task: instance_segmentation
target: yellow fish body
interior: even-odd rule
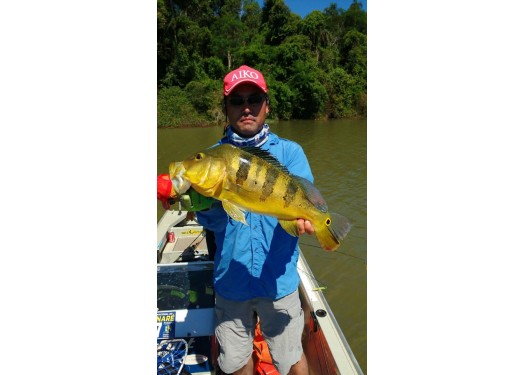
[[[202,195],[220,200],[225,210],[231,218],[246,224],[243,210],[276,217],[285,231],[294,236],[298,236],[296,219],[302,218],[311,222],[315,230],[316,235],[323,249],[332,251],[338,248],[341,242],[350,230],[351,226],[347,218],[335,213],[329,213],[326,203],[317,189],[306,179],[292,175],[269,152],[254,148],[238,148],[229,144],[222,145],[200,152],[182,161],[170,164],[170,179],[181,181],[189,181],[194,189]]]

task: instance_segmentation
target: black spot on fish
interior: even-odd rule
[[[284,206],[285,208],[289,206],[292,202],[298,189],[298,185],[292,180],[290,179],[288,182],[286,189],[285,195],[283,196],[284,202]]]
[[[270,196],[273,192],[273,189],[280,174],[279,170],[275,168],[268,168],[265,178],[265,181],[262,188],[262,193],[260,199],[261,201],[265,201],[269,195]]]
[[[255,171],[255,183],[257,183],[257,181],[259,178],[260,173],[265,170],[263,164],[264,163],[256,162],[258,163],[254,163],[256,168]]]
[[[249,170],[251,165],[252,155],[247,154],[245,157],[241,157],[239,160],[239,168],[236,173],[236,184],[239,185],[243,185],[244,182],[248,177]]]

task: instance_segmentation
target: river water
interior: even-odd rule
[[[295,121],[274,122],[270,127],[272,131],[280,136],[297,142],[302,146],[307,156],[315,179],[314,183],[328,203],[329,210],[337,212],[349,218],[353,226],[347,237],[336,252],[330,253],[323,251],[319,246],[316,237],[304,235],[300,237],[300,246],[318,283],[325,288],[324,294],[363,371],[367,374],[367,271],[366,267],[367,247],[367,205],[366,120]],[[222,126],[213,128],[157,129],[157,174],[167,173],[169,162],[178,161],[201,149],[211,146],[222,136]],[[157,222],[165,210],[157,201]]]

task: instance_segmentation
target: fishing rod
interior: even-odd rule
[[[336,253],[347,256],[357,259],[361,261],[366,265],[367,264],[367,260],[364,258],[359,257],[354,255],[344,253],[338,250],[335,250],[334,253]],[[312,244],[299,242],[301,243],[298,244],[302,246],[305,245],[317,248],[322,249],[320,246]]]
[[[298,266],[298,271],[302,272],[305,275],[311,280],[314,280],[320,286],[316,288],[313,288],[314,291],[319,291],[327,289],[327,287],[325,283],[317,279],[313,273],[305,271],[306,270],[300,269]],[[352,257],[362,261],[366,266],[366,259],[362,258],[352,255],[341,252],[337,250],[333,252]],[[317,248],[322,249],[320,246],[312,244],[306,243],[298,243],[302,246],[302,245],[305,245]]]
[[[314,288],[311,290],[318,291],[328,289],[325,283],[317,279],[313,274],[306,271],[297,267],[298,271],[299,271],[305,275],[311,280],[316,282],[319,286],[320,287]]]

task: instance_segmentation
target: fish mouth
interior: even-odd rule
[[[191,182],[184,178],[183,175],[186,171],[184,165],[180,162],[172,162],[169,167],[169,175],[173,185],[173,187],[177,195],[181,195],[187,191],[191,186]]]

